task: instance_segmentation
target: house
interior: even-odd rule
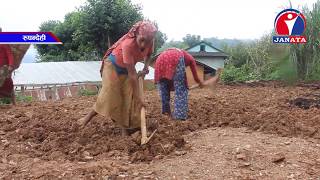
[[[205,80],[215,75],[216,70],[219,68],[224,68],[224,65],[225,61],[228,57],[228,55],[226,54],[221,50],[215,47],[210,44],[203,41],[185,50],[188,52],[196,59],[197,65],[197,70],[200,80]],[[189,85],[195,84],[190,68],[188,67],[186,72],[188,80]]]
[[[185,50],[191,54],[196,60],[197,66],[197,72],[200,79],[201,80],[205,80],[215,75],[216,70],[219,68],[224,68],[224,65],[225,61],[228,57],[228,55],[221,50],[217,48],[206,42],[203,41]],[[186,71],[189,86],[190,85],[192,85],[196,83],[193,78],[190,68],[188,67]],[[154,59],[156,59],[157,55]]]
[[[19,68],[14,73],[13,78],[15,90],[24,94],[24,95],[31,96],[35,99],[44,101],[47,100],[57,100],[62,99],[66,97],[74,97],[78,96],[81,90],[98,91],[101,86],[101,82],[102,80],[100,74],[101,61],[68,61],[64,62],[54,62],[32,63],[22,63]],[[146,82],[152,81],[154,77],[154,69],[150,67],[149,73],[145,78]],[[142,70],[145,64],[138,62],[136,66],[137,71]]]

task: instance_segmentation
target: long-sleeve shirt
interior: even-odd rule
[[[190,66],[191,71],[193,75],[194,80],[198,83],[200,83],[200,80],[197,73],[196,66],[197,68],[196,61],[193,57],[193,56],[188,53],[188,52],[184,50],[182,51],[184,55],[185,64],[186,66]]]
[[[155,68],[155,81],[156,83],[160,81],[161,79],[165,79],[172,80],[173,77],[176,70],[176,67],[178,63],[181,58],[184,58],[185,64],[186,66],[190,66],[191,71],[193,75],[194,80],[198,83],[200,83],[200,80],[197,73],[196,66],[196,62],[194,58],[187,51],[178,49],[177,48],[173,48],[165,51],[161,53],[158,57],[156,61]]]
[[[14,66],[14,59],[13,54],[9,45],[4,44],[0,44],[0,67],[4,66],[5,65]]]

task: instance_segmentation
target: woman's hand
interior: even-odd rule
[[[13,66],[8,66],[8,68],[9,72],[13,72],[14,69]]]
[[[138,72],[138,77],[143,77],[147,74],[149,73],[149,69],[143,69],[143,70]]]
[[[204,81],[201,81],[198,83],[200,88],[204,88],[205,86],[203,82]]]
[[[8,74],[9,77],[11,77],[13,70],[14,72],[14,67],[13,66],[9,66],[8,69],[9,73]]]
[[[143,106],[145,109],[146,105],[144,99],[140,96],[136,95],[135,97],[134,95],[135,102],[135,106],[140,110]]]
[[[146,105],[144,99],[142,97],[138,97],[137,100],[137,105],[140,110],[143,106],[145,109]]]

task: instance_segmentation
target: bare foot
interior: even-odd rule
[[[127,129],[123,128],[121,130],[121,135],[124,137],[129,136],[129,133]]]
[[[93,117],[97,115],[97,114],[93,109],[91,112],[84,117],[78,120],[77,123],[81,128],[84,128],[86,125],[87,124],[90,122]]]
[[[88,118],[84,117],[80,119],[77,121],[77,124],[82,128],[84,128],[89,121]]]

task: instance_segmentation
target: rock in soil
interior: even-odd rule
[[[177,156],[181,156],[187,154],[187,152],[185,151],[175,151],[175,155]]]
[[[246,155],[244,154],[240,154],[236,155],[236,158],[241,160],[245,160],[246,159]]]
[[[272,158],[272,162],[275,163],[279,163],[285,160],[285,155],[282,153],[279,153],[275,154]]]

